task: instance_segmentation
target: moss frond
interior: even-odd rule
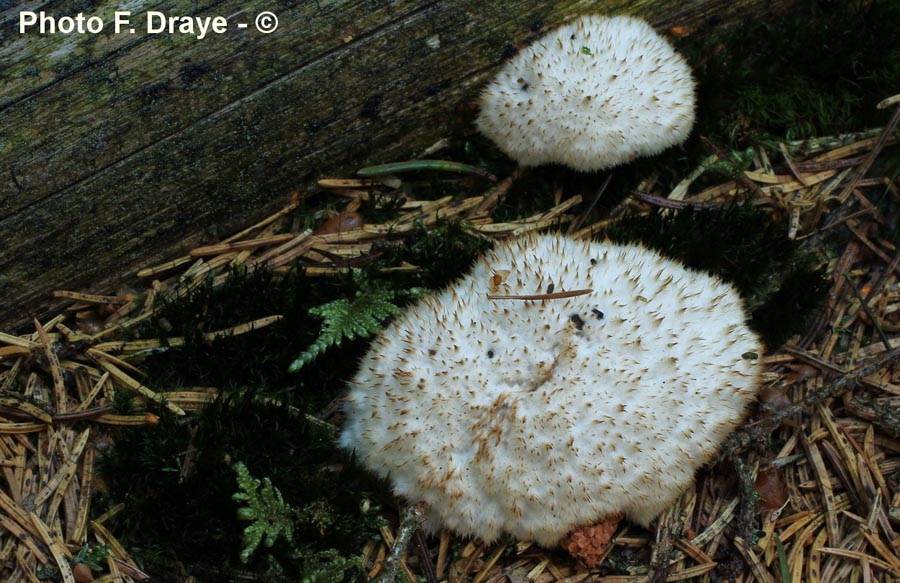
[[[288,544],[293,544],[294,537],[293,520],[294,509],[285,502],[280,491],[273,486],[268,477],[261,480],[252,477],[244,464],[240,462],[233,464],[239,489],[232,497],[235,501],[247,504],[237,510],[238,519],[252,522],[243,530],[242,546],[240,557],[245,564],[262,541],[267,549],[272,547],[279,536],[283,536]]]
[[[341,344],[344,339],[351,340],[372,336],[380,331],[384,320],[400,313],[400,309],[395,303],[399,297],[419,297],[424,291],[421,287],[403,291],[394,290],[375,286],[361,289],[352,300],[342,298],[308,310],[310,314],[323,319],[322,331],[316,341],[291,364],[289,370],[294,373],[316,358],[330,347]]]
[[[301,583],[339,583],[345,580],[346,573],[353,570],[361,571],[361,563],[357,557],[349,558],[341,555],[334,549],[309,554],[304,557],[303,563],[302,574],[300,579]]]

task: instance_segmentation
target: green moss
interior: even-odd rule
[[[293,517],[295,510],[285,503],[281,492],[273,486],[269,478],[259,479],[252,477],[244,464],[239,462],[234,465],[239,491],[232,495],[232,499],[243,504],[237,511],[237,519],[251,522],[244,530],[240,557],[242,562],[246,563],[262,541],[267,549],[272,547],[277,539],[282,536],[289,545],[294,543]],[[332,521],[329,516],[323,523]]]
[[[93,545],[86,543],[78,551],[73,558],[72,562],[77,565],[79,563],[88,565],[93,572],[103,572],[105,569],[105,563],[109,556],[109,546],[102,544]]]
[[[309,553],[304,556],[302,573],[300,579],[300,583],[338,583],[346,578],[348,573],[355,574],[357,579],[363,579],[361,564],[359,558],[348,558],[340,555],[333,550],[314,553]]]
[[[445,223],[430,231],[422,230],[407,237],[402,246],[394,251],[395,255],[388,260],[393,265],[404,261],[420,267],[420,271],[407,278],[397,278],[401,282],[427,289],[440,289],[467,271],[478,257],[492,244],[486,239],[469,234],[460,223]]]
[[[396,304],[399,299],[419,297],[426,291],[422,288],[414,288],[407,290],[394,290],[379,286],[373,286],[364,284],[352,299],[341,298],[309,310],[309,314],[323,319],[322,331],[314,343],[300,354],[291,364],[289,370],[295,372],[312,361],[332,346],[338,346],[344,341],[371,337],[381,331],[383,321],[400,313],[400,309]]]

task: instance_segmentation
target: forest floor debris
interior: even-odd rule
[[[0,335],[0,576],[10,583],[56,577],[67,582],[97,580],[143,580],[149,578],[104,524],[122,505],[91,521],[90,504],[96,486],[95,463],[109,425],[151,425],[156,419],[141,403],[157,401],[177,415],[189,415],[216,399],[218,388],[180,387],[162,393],[144,385],[141,356],[180,345],[185,339],[130,340],[127,332],[154,314],[160,294],[184,294],[211,278],[217,286],[244,268],[264,265],[278,273],[299,267],[310,277],[328,277],[356,269],[380,256],[397,236],[454,221],[478,237],[496,239],[561,225],[576,225],[573,237],[602,237],[604,229],[625,217],[662,208],[714,207],[750,199],[752,204],[787,221],[787,238],[801,240],[832,257],[827,263],[831,287],[824,312],[809,330],[763,357],[767,370],[759,409],[725,446],[721,465],[704,471],[653,533],[622,523],[591,569],[557,551],[506,541],[491,545],[455,539],[449,531],[430,541],[402,532],[406,559],[391,545],[396,531],[384,526],[382,541],[370,541],[360,553],[370,580],[393,568],[401,579],[485,583],[635,583],[647,581],[710,581],[714,569],[724,581],[900,581],[900,406],[900,249],[883,236],[883,226],[897,223],[900,205],[897,177],[877,175],[884,149],[895,144],[899,106],[887,127],[863,134],[773,144],[748,150],[744,161],[714,149],[700,167],[672,190],[663,191],[652,177],[607,216],[587,226],[581,195],[559,196],[552,207],[522,219],[495,222],[492,213],[521,174],[521,170],[477,196],[413,200],[401,192],[394,176],[320,180],[325,195],[346,200],[339,212],[321,215],[315,229],[299,223],[293,213],[303,201],[299,193],[279,212],[221,241],[136,274],[144,290],[101,295],[62,290],[54,295],[72,302],[62,314],[35,324],[33,333]],[[254,332],[279,320],[275,315],[203,335],[209,340]],[[395,214],[381,223],[367,223],[359,213],[362,203],[381,202]],[[692,187],[711,169],[731,170],[729,180],[700,189]],[[112,404],[124,394],[132,399],[138,413],[117,415]],[[414,271],[420,266],[397,263],[384,272]],[[82,566],[90,561],[97,568],[97,579]]]

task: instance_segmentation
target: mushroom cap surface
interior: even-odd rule
[[[694,121],[694,83],[689,65],[647,22],[633,17],[610,17],[587,15],[571,21],[545,35],[521,51],[507,63],[482,93],[477,127],[507,154],[524,166],[559,163],[581,171],[595,171],[629,162],[639,156],[652,155],[686,140]]]
[[[572,530],[617,513],[646,526],[690,485],[696,470],[714,457],[721,442],[742,419],[759,386],[761,341],[746,325],[743,303],[733,287],[710,275],[698,273],[641,246],[582,241],[555,234],[506,239],[478,260],[471,272],[441,292],[425,298],[402,314],[376,339],[353,380],[344,407],[346,418],[339,445],[354,450],[364,466],[391,480],[396,494],[428,504],[426,527],[433,531],[443,527],[490,542],[504,533],[550,546]],[[529,295],[591,289],[574,297],[539,300],[488,299],[488,295]]]

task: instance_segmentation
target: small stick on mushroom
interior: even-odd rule
[[[493,300],[541,300],[564,299],[592,293],[594,289],[581,289],[577,290],[563,291],[558,292],[541,294],[527,295],[488,295],[486,299]]]

